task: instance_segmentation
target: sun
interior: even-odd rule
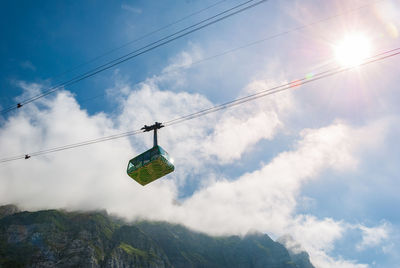
[[[369,39],[363,34],[359,33],[348,35],[341,41],[334,46],[335,57],[339,64],[345,67],[351,67],[360,65],[366,58],[370,57],[371,49],[371,43]]]

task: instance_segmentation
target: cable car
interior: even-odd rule
[[[143,186],[149,183],[174,171],[174,167],[170,158],[168,154],[162,147],[157,144],[157,129],[164,127],[161,123],[156,122],[154,125],[150,126],[145,125],[142,129],[146,132],[154,130],[154,146],[150,149],[139,155],[130,160],[128,164],[127,170],[127,174],[133,179]]]

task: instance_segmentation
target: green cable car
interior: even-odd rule
[[[156,122],[154,125],[150,126],[145,125],[142,129],[146,132],[154,130],[154,146],[150,149],[143,153],[135,157],[129,161],[127,169],[127,174],[133,179],[143,186],[149,183],[174,171],[174,167],[170,158],[168,154],[162,147],[157,145],[157,129],[164,127],[161,123]]]

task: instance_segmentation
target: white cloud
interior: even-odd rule
[[[27,69],[34,71],[36,70],[36,68],[31,61],[27,60],[20,63],[20,64],[22,68]]]
[[[200,47],[192,43],[189,43],[190,48],[186,51],[181,52],[170,60],[170,64],[165,67],[162,71],[162,75],[157,77],[160,79],[160,78],[165,79],[165,75],[172,72],[176,75],[178,72],[184,70],[182,69],[187,69],[192,66],[193,63],[201,60],[203,56],[203,52]]]
[[[15,99],[18,101],[22,101],[28,99],[41,93],[41,90],[46,86],[41,84],[35,83],[28,83],[24,81],[13,81],[13,84],[18,87],[19,87],[24,90],[22,94]],[[38,103],[42,102],[41,101],[40,99]]]
[[[140,14],[142,13],[142,9],[126,4],[122,4],[121,7],[124,10],[126,10],[136,14]]]
[[[266,98],[255,101],[250,104],[246,104],[224,112],[222,112],[211,135],[207,137],[204,147],[204,151],[209,155],[216,156],[220,163],[228,163],[241,158],[242,154],[250,149],[258,142],[263,139],[271,140],[283,126],[282,119],[286,113],[289,113],[294,108],[294,102],[291,94],[281,94],[270,98]],[[243,95],[251,94],[271,87],[273,83],[268,81],[258,80],[253,82],[244,90]]]
[[[296,198],[303,183],[316,177],[319,172],[328,168],[342,170],[346,167],[353,168],[356,163],[354,152],[368,144],[371,139],[354,139],[354,134],[361,130],[352,128],[340,122],[321,129],[303,131],[302,138],[295,150],[281,153],[270,162],[259,170],[244,175],[233,181],[221,180],[197,192],[179,208],[186,212],[181,214],[194,228],[215,233],[243,233],[251,229],[273,231],[277,234],[291,223],[287,221],[292,218],[291,214],[296,206]],[[378,131],[372,127],[365,127],[372,133]],[[329,139],[324,135],[329,132]]]
[[[320,220],[312,216],[308,215],[300,215],[295,218],[292,224],[293,233],[292,234],[297,240],[302,241],[302,245],[306,248],[310,248],[322,250],[329,253],[333,248],[333,244],[337,239],[341,238],[345,228],[341,222],[334,221],[333,219],[327,218]]]
[[[165,128],[160,131],[160,142],[183,168],[177,170],[176,175],[180,181],[184,180],[189,173],[198,174],[210,169],[204,167],[216,161],[220,164],[228,164],[238,159],[246,152],[250,152],[255,144],[263,139],[272,139],[283,126],[280,117],[284,117],[294,106],[293,98],[289,92],[272,98],[266,98],[214,114],[208,115],[202,118],[176,125],[171,128]],[[122,111],[118,118],[118,128],[129,130],[134,126],[141,127],[144,121],[150,123],[155,121],[164,122],[214,106],[213,103],[200,94],[191,94],[184,92],[160,91],[160,84],[172,81],[181,81],[171,84],[185,84],[181,79],[183,69],[177,67],[188,64],[198,57],[200,52],[195,46],[191,46],[191,53],[181,53],[170,66],[165,68],[159,76],[154,76],[133,87],[126,83],[118,82],[110,92],[122,92],[125,97],[118,99],[121,103]],[[253,93],[266,88],[273,83],[269,81],[256,80],[243,90],[243,94]],[[147,137],[146,145],[150,146],[151,138]],[[214,176],[208,172],[205,176]],[[137,142],[134,146],[140,146]]]
[[[322,238],[326,243],[326,237],[324,236],[326,233],[330,234],[334,233],[334,235],[329,237],[334,240],[341,236],[345,225],[339,223],[335,223],[332,219],[327,219],[323,221],[319,221],[312,217],[302,217],[302,221],[305,223],[311,223],[311,225],[300,225],[300,228],[295,228],[299,231],[304,231],[308,234],[310,234],[310,231],[314,233],[314,235],[308,238],[311,242],[315,241],[319,243],[318,239]],[[329,256],[324,248],[324,243],[320,243],[322,244],[322,249],[317,247],[313,247],[311,252],[312,256],[312,262],[315,267],[330,268],[344,267],[347,268],[366,268],[369,266],[365,264],[360,264],[353,261],[345,260],[341,257],[337,258],[333,258]],[[282,243],[287,248],[294,253],[297,254],[307,250],[290,235],[286,235],[279,238],[278,242]],[[331,245],[332,241],[329,241],[328,245]],[[303,218],[308,218],[306,220]]]
[[[276,236],[290,233],[310,254],[317,267],[367,267],[353,262],[329,257],[335,241],[341,237],[346,227],[342,222],[331,219],[318,219],[311,215],[296,215],[295,210],[303,183],[317,179],[319,174],[324,170],[342,171],[353,170],[358,166],[360,152],[373,148],[381,141],[386,125],[380,121],[361,127],[353,127],[339,120],[325,127],[303,130],[294,146],[289,150],[282,152],[258,170],[254,170],[225,180],[211,165],[216,161],[224,166],[239,160],[261,140],[272,140],[284,127],[285,116],[294,110],[296,104],[290,92],[258,101],[160,130],[159,142],[176,160],[176,172],[145,187],[139,185],[128,178],[125,172],[128,159],[151,146],[152,135],[141,134],[128,139],[117,140],[86,147],[9,163],[0,166],[0,203],[14,203],[28,209],[53,208],[82,209],[104,209],[130,219],[144,218],[177,222],[198,230],[214,234],[244,234],[250,230],[257,230]],[[119,99],[121,110],[112,116],[102,113],[91,115],[81,109],[70,92],[60,91],[54,98],[43,99],[18,111],[4,122],[0,130],[0,153],[6,156],[34,151],[140,128],[145,123],[168,120],[215,105],[203,95],[160,90],[159,85],[166,76],[160,75],[135,86],[125,83],[117,83],[115,89],[124,93],[125,98]],[[177,204],[176,200],[181,186],[190,174],[198,180],[205,180],[193,195]],[[272,82],[259,80],[247,86],[243,94],[267,87]],[[27,94],[34,94],[41,86],[21,83]],[[370,245],[379,240],[366,232],[365,245]],[[180,79],[180,74],[168,71],[168,80]]]
[[[357,226],[362,232],[362,240],[359,244],[355,245],[358,250],[363,250],[367,248],[374,247],[381,245],[384,241],[388,239],[390,234],[390,227],[388,223],[387,222],[383,222],[382,224],[376,227],[367,227],[363,225],[359,225]]]
[[[314,266],[320,268],[339,268],[337,267],[344,268],[367,268],[370,266],[366,264],[361,264],[354,261],[345,260],[341,257],[337,258],[333,258],[323,251],[321,251],[315,250],[317,251],[313,251],[311,259]]]

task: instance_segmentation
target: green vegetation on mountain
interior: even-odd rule
[[[213,237],[202,233],[192,231],[180,225],[176,225],[163,222],[152,222],[142,221],[129,224],[111,217],[104,212],[68,212],[56,210],[50,210],[34,212],[18,212],[14,206],[2,206],[0,210],[0,268],[13,267],[177,267],[248,267],[295,268],[313,268],[306,253],[294,255],[289,253],[281,243],[275,242],[266,235],[260,234],[251,234],[244,237],[234,236]]]

